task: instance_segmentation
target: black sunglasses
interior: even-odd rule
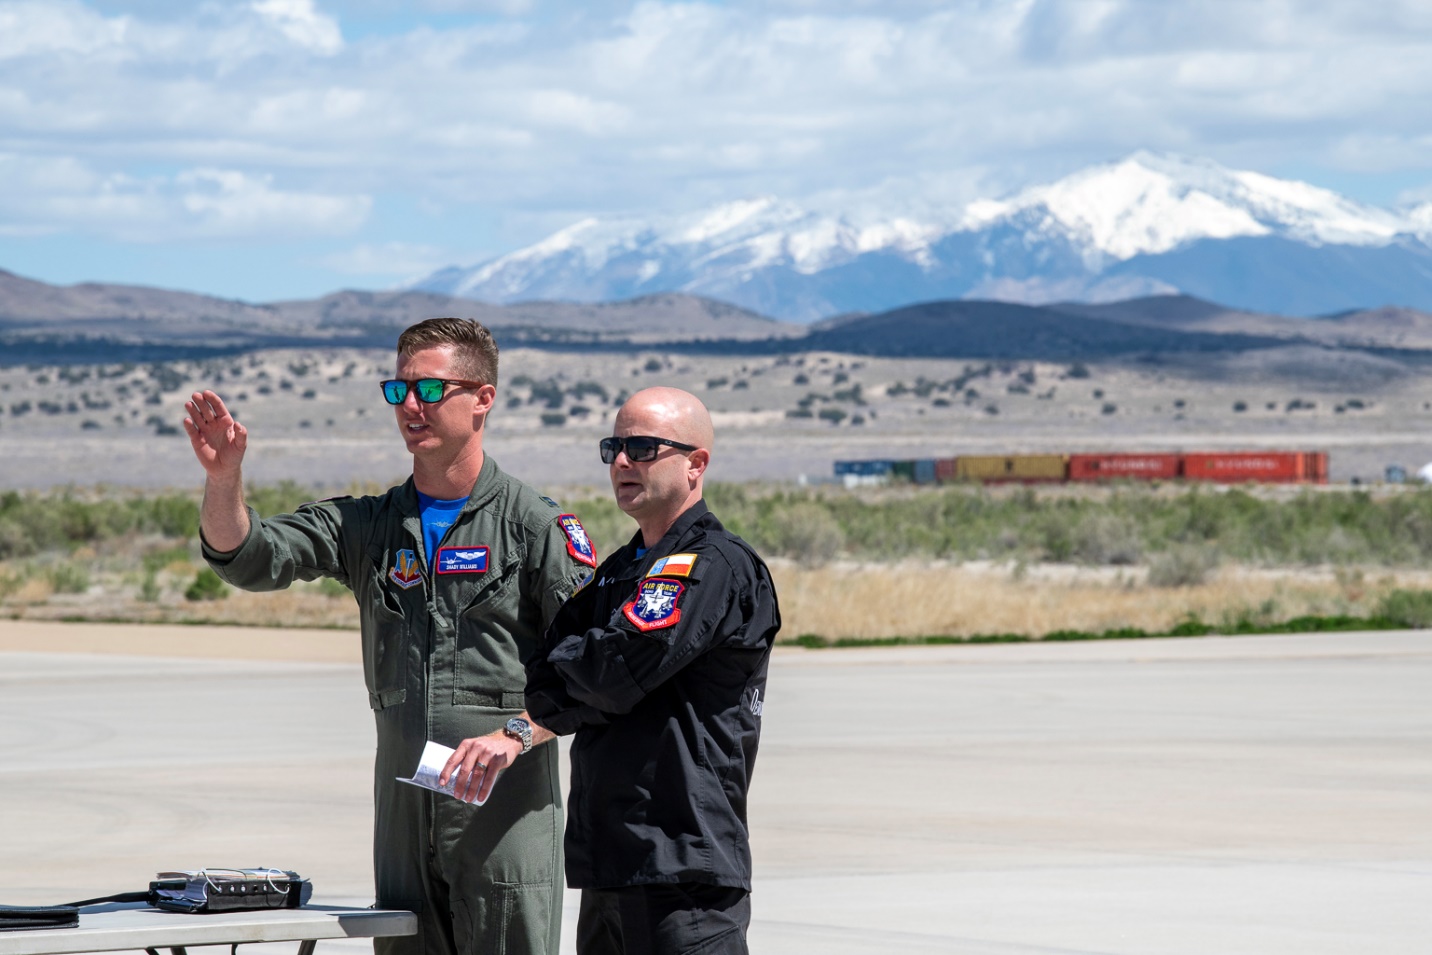
[[[651,436],[635,436],[619,437],[614,436],[601,439],[599,443],[601,459],[604,464],[612,464],[624,449],[630,461],[637,463],[652,461],[656,458],[661,446],[669,446],[687,452],[697,451],[697,447],[663,438]]]
[[[404,402],[411,387],[420,402],[427,404],[440,402],[445,395],[445,386],[450,385],[461,387],[480,387],[482,383],[477,381],[430,378],[413,380],[394,379],[382,381],[380,385],[385,399],[390,405],[399,405]]]

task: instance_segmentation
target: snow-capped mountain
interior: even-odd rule
[[[731,203],[698,213],[661,219],[583,220],[529,247],[468,269],[447,268],[410,287],[496,302],[541,299],[603,301],[676,290],[721,299],[776,317],[810,320],[841,312],[881,310],[931,298],[989,298],[1028,303],[1065,300],[1106,301],[1147,294],[1183,292],[1237,307],[1290,314],[1314,314],[1387,304],[1432,308],[1432,203],[1398,211],[1363,205],[1313,185],[1228,169],[1209,161],[1139,152],[1118,163],[1096,166],[1004,199],[978,201],[961,208],[927,210],[918,217],[872,221],[815,212],[771,197]]]

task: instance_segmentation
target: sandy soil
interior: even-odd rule
[[[1366,369],[1306,368],[1286,356],[1239,357],[1214,367],[1088,365],[1086,377],[1071,377],[1072,366],[1049,363],[871,359],[816,353],[795,358],[557,353],[518,349],[505,353],[498,411],[491,421],[488,447],[505,468],[544,487],[605,484],[594,446],[626,392],[657,383],[692,389],[712,408],[719,436],[713,480],[828,481],[835,458],[940,457],[968,453],[1158,449],[1284,448],[1330,450],[1333,481],[1380,481],[1388,463],[1414,469],[1432,459],[1432,378],[1406,371],[1369,376]],[[386,483],[404,476],[409,464],[375,384],[392,370],[390,353],[363,351],[258,353],[227,360],[130,367],[0,368],[0,487],[27,488],[104,483],[145,487],[196,486],[201,478],[179,426],[184,398],[197,387],[213,387],[228,398],[253,435],[246,470],[251,480],[266,483],[287,479],[340,488],[356,478]],[[817,416],[844,414],[838,424]]]
[[[357,633],[353,631],[248,628],[244,627],[48,622],[20,620],[0,620],[0,652],[91,653],[133,656],[248,660],[298,661],[324,663],[362,663]]]

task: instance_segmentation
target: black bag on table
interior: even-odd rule
[[[11,931],[67,928],[79,926],[79,908],[72,905],[61,906],[0,906],[0,931]]]

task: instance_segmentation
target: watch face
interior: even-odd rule
[[[513,718],[508,721],[505,727],[505,732],[511,737],[520,741],[522,745],[522,752],[525,753],[531,748],[532,742],[531,724],[527,721],[520,718]]]

